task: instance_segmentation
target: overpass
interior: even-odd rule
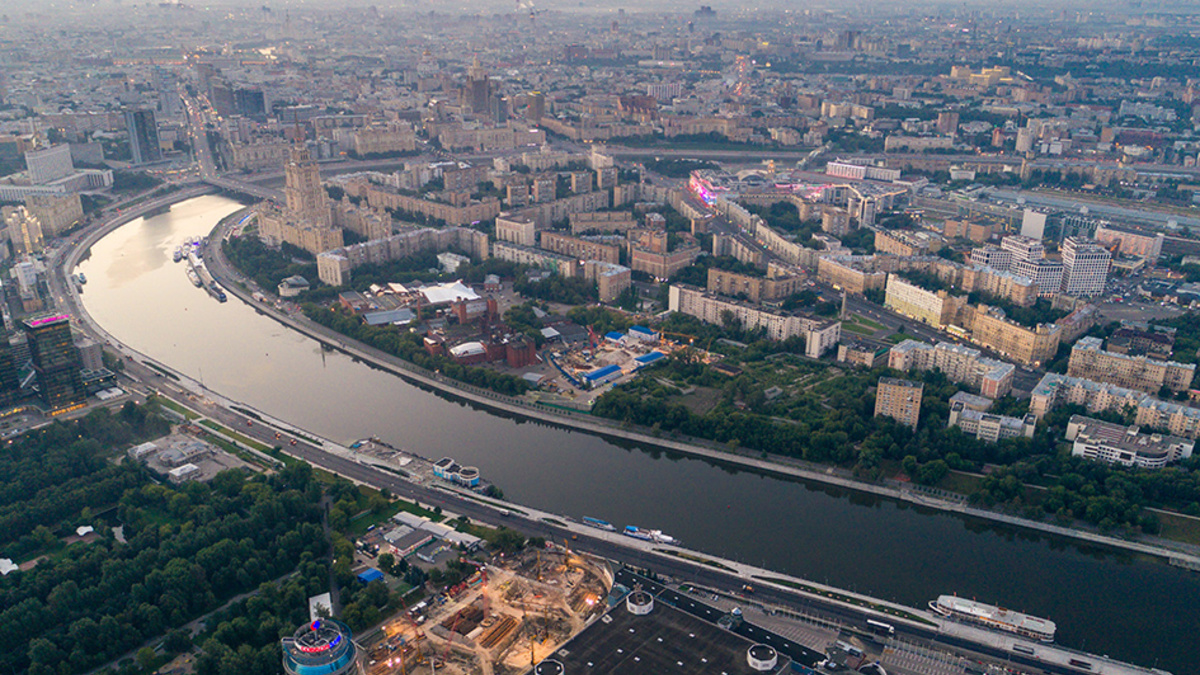
[[[266,187],[252,183],[226,177],[213,176],[201,178],[201,182],[223,189],[241,193],[266,200],[282,202],[284,197],[281,190]]]

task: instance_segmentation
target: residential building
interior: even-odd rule
[[[64,194],[31,194],[24,199],[27,210],[36,217],[41,225],[44,236],[55,237],[74,226],[82,220],[84,216],[81,197],[78,193],[68,193]]]
[[[1108,339],[1108,350],[1115,353],[1135,356],[1142,355],[1162,359],[1169,358],[1173,352],[1176,329],[1162,326],[1156,326],[1143,323],[1135,324],[1122,321],[1122,327],[1116,330]]]
[[[963,432],[985,442],[993,443],[1003,439],[1019,437],[1032,438],[1035,431],[1037,418],[1030,413],[1021,418],[992,414],[966,407],[963,402],[957,401],[951,404],[947,427],[960,427]]]
[[[1068,422],[1065,436],[1068,441],[1072,441],[1072,456],[1128,467],[1151,469],[1163,468],[1169,463],[1191,457],[1195,443],[1184,438],[1171,435],[1143,434],[1138,426],[1127,427],[1079,415],[1073,415]]]
[[[1026,365],[1038,366],[1048,361],[1056,354],[1060,340],[1060,330],[1055,324],[1041,324],[1031,329],[1007,320],[1002,310],[984,305],[975,307],[969,307],[963,314],[972,341]]]
[[[948,239],[964,238],[977,243],[983,243],[989,240],[996,232],[992,224],[973,222],[965,220],[946,219],[943,224],[943,236]]]
[[[905,425],[915,428],[918,424],[923,392],[923,383],[916,383],[902,379],[885,377],[878,380],[874,417],[885,416],[890,417]]]
[[[1164,387],[1174,391],[1185,391],[1189,389],[1195,374],[1196,365],[1154,359],[1144,356],[1134,356],[1103,350],[1103,340],[1097,337],[1082,337],[1073,345],[1068,370],[1069,376],[1110,383],[1123,387],[1156,393]]]
[[[966,304],[966,298],[950,296],[946,291],[928,291],[894,274],[888,274],[885,299],[885,306],[892,310],[931,325],[939,327],[954,323],[959,312]]]
[[[532,247],[536,245],[536,226],[533,220],[524,216],[512,214],[502,214],[496,217],[495,229],[497,241],[507,241],[521,246]]]
[[[600,303],[612,303],[627,289],[631,286],[632,282],[630,269],[621,265],[594,260],[587,260],[583,265],[583,274],[585,279],[596,281]]]
[[[817,262],[817,279],[851,294],[862,295],[865,291],[885,288],[888,276],[887,272],[880,270],[874,270],[867,260],[851,256],[821,256]]]
[[[797,313],[788,313],[719,297],[708,293],[704,289],[682,284],[671,284],[669,291],[669,309],[698,318],[707,323],[722,325],[727,317],[737,320],[742,328],[751,330],[762,328],[770,340],[782,340],[798,336],[805,340],[805,355],[811,358],[818,358],[837,345],[841,335],[841,322]]]
[[[837,362],[860,366],[870,369],[885,364],[888,360],[889,348],[881,347],[863,342],[856,341],[849,343],[838,344]]]
[[[995,246],[989,245],[972,249],[970,259],[971,264],[987,266],[998,271],[1008,271],[1012,265],[1013,259],[1012,251]]]
[[[621,246],[572,236],[550,231],[543,231],[539,240],[541,248],[557,253],[574,257],[583,261],[593,260],[613,264],[619,264],[620,258]]]
[[[331,206],[325,190],[321,184],[319,168],[306,146],[298,144],[292,148],[289,161],[285,167],[285,206],[281,209],[271,204],[260,205],[259,216],[260,227],[259,236],[270,245],[286,242],[317,255],[343,246],[342,229],[334,227]]]
[[[933,254],[945,246],[945,240],[933,233],[921,231],[911,232],[899,230],[877,230],[874,239],[874,245],[877,253],[888,253],[900,256],[916,256]]]
[[[425,251],[443,252],[451,248],[465,253],[478,260],[486,259],[489,255],[489,238],[486,233],[467,228],[452,227],[443,229],[421,228],[410,229],[381,239],[370,240],[317,254],[318,276],[322,282],[332,286],[341,286],[349,283],[353,269],[367,263],[379,264],[407,257]]]
[[[44,247],[44,233],[39,219],[23,205],[14,207],[3,207],[2,211],[4,224],[9,238],[13,245],[14,252],[18,255],[29,255],[41,252]]]
[[[511,242],[496,241],[493,246],[493,254],[496,258],[520,264],[535,266],[550,270],[557,274],[567,277],[575,277],[579,270],[579,263],[578,259],[537,248],[522,246]]]
[[[734,297],[742,297],[754,303],[779,301],[799,291],[803,281],[801,277],[785,273],[764,277],[755,276],[709,267],[707,275],[707,290],[712,293]]]
[[[1154,266],[1161,254],[1166,234],[1162,233],[1146,234],[1126,231],[1104,226],[1097,228],[1094,234],[1095,240],[1106,247],[1111,248],[1116,245],[1120,254],[1145,259],[1149,265]]]
[[[983,396],[994,399],[1010,393],[1016,368],[1011,364],[984,357],[979,350],[946,342],[932,345],[911,340],[906,340],[891,348],[888,355],[888,366],[894,369],[904,371],[919,371],[938,370],[944,373],[949,380],[969,386]]]

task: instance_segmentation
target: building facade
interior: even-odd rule
[[[61,314],[32,317],[24,321],[24,325],[41,399],[54,414],[64,412],[82,407],[86,399],[86,395],[81,376],[82,361],[71,332],[69,315]]]
[[[1108,250],[1096,244],[1078,237],[1068,237],[1063,241],[1062,252],[1063,274],[1061,292],[1068,295],[1090,297],[1102,294],[1105,288],[1112,257]]]
[[[923,392],[923,384],[901,379],[884,377],[879,380],[877,388],[874,417],[884,416],[892,418],[902,424],[915,428],[918,424]]]
[[[777,311],[719,297],[708,293],[703,289],[682,284],[671,284],[669,291],[669,309],[698,318],[707,323],[721,325],[727,316],[735,318],[744,329],[764,329],[769,339],[780,340],[798,336],[805,340],[805,355],[811,358],[819,358],[827,351],[836,347],[841,335],[841,322],[798,314]]]
[[[1065,436],[1068,441],[1072,441],[1072,455],[1091,460],[1128,467],[1151,469],[1163,468],[1169,463],[1188,458],[1193,454],[1194,442],[1178,436],[1154,434],[1142,434],[1138,426],[1127,427],[1074,414],[1069,420]]]
[[[991,414],[967,407],[961,402],[955,402],[951,404],[947,427],[957,426],[965,433],[985,442],[994,443],[1003,439],[1019,437],[1033,438],[1037,419],[1032,413],[1020,418]]]
[[[1095,337],[1082,337],[1073,345],[1067,375],[1107,383],[1123,387],[1154,393],[1165,387],[1173,391],[1185,391],[1189,389],[1194,377],[1196,365],[1154,359],[1144,356],[1133,356],[1104,350],[1102,339]]]
[[[932,345],[911,340],[906,340],[891,348],[888,355],[888,366],[894,369],[904,371],[918,371],[941,370],[951,381],[967,385],[983,396],[994,399],[1009,394],[1016,368],[1011,364],[984,357],[979,350],[946,342]]]

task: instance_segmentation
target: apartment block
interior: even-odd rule
[[[669,291],[669,310],[696,317],[707,323],[723,324],[725,312],[729,312],[746,329],[764,328],[769,339],[780,340],[798,336],[805,340],[805,355],[811,358],[818,358],[837,345],[841,335],[841,322],[797,313],[787,313],[715,296],[698,287],[681,284],[671,284]]]
[[[799,291],[802,284],[802,278],[795,275],[786,275],[763,278],[709,267],[707,281],[707,290],[712,293],[736,297],[743,296],[750,301],[755,303],[776,301],[781,300]]]
[[[915,428],[918,424],[923,392],[923,383],[915,383],[901,378],[880,378],[877,388],[874,417],[884,416],[892,418],[905,425]]]
[[[885,347],[880,347],[863,342],[856,342],[839,344],[837,355],[837,362],[871,368],[886,364],[888,360],[889,350]]]
[[[940,370],[952,381],[967,385],[983,396],[994,399],[1010,393],[1016,368],[1011,364],[984,357],[979,350],[964,346],[945,342],[933,345],[912,340],[906,340],[891,348],[888,354],[888,366],[894,369],[904,371],[917,371]]]
[[[989,240],[995,233],[995,229],[991,224],[979,223],[963,220],[946,219],[943,224],[943,236],[948,239],[964,238],[977,243],[983,243]]]
[[[585,239],[550,231],[544,231],[541,235],[540,247],[544,249],[564,255],[571,256],[583,261],[594,260],[617,265],[620,261],[621,246]]]
[[[589,260],[583,263],[583,275],[585,279],[596,281],[600,302],[610,303],[616,300],[632,283],[630,269],[621,265],[593,260]]]
[[[1052,358],[1056,354],[1060,340],[1060,330],[1055,324],[1041,324],[1033,328],[1028,328],[1007,320],[1000,310],[984,305],[969,308],[963,314],[973,342],[1027,365],[1038,366]]]
[[[1106,247],[1110,248],[1116,245],[1120,254],[1129,256],[1133,256],[1145,259],[1149,265],[1153,266],[1161,255],[1163,244],[1166,236],[1162,233],[1146,234],[1131,232],[1103,226],[1097,228],[1093,236],[1095,240]]]
[[[630,267],[634,270],[645,272],[659,279],[668,279],[680,270],[691,265],[702,252],[701,247],[692,245],[681,247],[673,251],[667,252],[659,252],[638,246],[632,247],[630,254]]]
[[[889,274],[886,287],[885,306],[892,310],[931,325],[940,327],[954,322],[959,312],[966,304],[966,298],[950,296],[946,291],[928,291],[894,274]]]
[[[1101,338],[1085,337],[1080,339],[1073,345],[1067,375],[1110,383],[1123,387],[1154,393],[1165,387],[1174,391],[1185,391],[1190,388],[1195,373],[1196,365],[1154,359],[1144,356],[1134,356],[1103,350]]]
[[[528,247],[536,246],[536,226],[533,220],[525,216],[510,214],[502,214],[496,217],[495,229],[497,241],[505,241]]]
[[[564,277],[572,277],[577,276],[579,269],[579,263],[577,259],[537,248],[524,246],[508,242],[496,241],[493,246],[493,256],[499,259],[521,264],[535,266],[550,270]]]
[[[879,230],[875,232],[874,243],[875,248],[878,253],[888,253],[900,256],[916,256],[933,254],[945,246],[945,240],[933,233],[920,231],[916,232],[893,230]]]
[[[867,290],[883,289],[886,285],[888,276],[886,271],[877,271],[864,260],[850,256],[828,257],[823,256],[817,260],[817,275],[818,280],[828,283],[848,293],[861,295]]]
[[[341,286],[349,283],[353,269],[367,263],[382,264],[426,251],[442,252],[452,248],[464,252],[477,259],[486,259],[489,255],[489,238],[486,233],[467,228],[415,228],[380,239],[372,240],[324,252],[317,256],[318,274],[321,281],[332,286]]]
[[[639,227],[639,223],[631,212],[623,211],[607,211],[603,212],[580,212],[569,214],[569,221],[572,235],[594,232],[600,233],[617,232],[622,232]]]

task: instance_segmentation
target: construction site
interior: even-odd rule
[[[515,675],[528,672],[533,665],[548,657],[584,628],[590,618],[607,609],[607,598],[613,583],[613,574],[607,562],[556,548],[531,550],[486,564],[476,563],[478,571],[466,581],[397,614],[377,632],[364,638],[364,671],[370,675],[433,673],[448,675]]]

